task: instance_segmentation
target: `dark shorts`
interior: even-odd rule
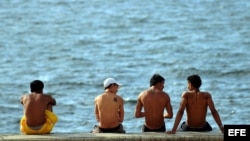
[[[117,127],[113,128],[101,128],[97,125],[95,125],[93,131],[92,129],[91,133],[125,133],[125,131],[122,124],[118,125]]]
[[[157,129],[150,129],[148,128],[144,125],[143,124],[142,131],[145,132],[165,132],[166,130],[165,124],[163,124],[163,126]]]
[[[207,131],[212,131],[212,128],[208,122],[206,122],[206,123],[203,127],[197,128],[193,128],[188,126],[185,121],[181,124],[181,130],[184,131],[194,131],[198,132]]]

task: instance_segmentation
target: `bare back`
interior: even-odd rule
[[[20,102],[23,104],[24,108],[24,113],[26,117],[27,123],[27,125],[32,127],[33,126],[38,126],[42,125],[45,121],[45,110],[48,109],[48,107],[51,107],[51,105],[55,105],[56,103],[55,99],[54,99],[49,95],[42,94],[38,94],[32,93],[33,94],[29,94],[22,96]],[[50,109],[52,108],[49,108]]]
[[[156,90],[148,89],[140,94],[139,97],[137,105],[137,110],[135,111],[141,111],[142,106],[144,107],[145,119],[145,123],[147,127],[153,129],[157,129],[163,126],[164,124],[164,109],[166,108],[168,112],[172,114],[172,108],[170,103],[170,99],[168,95],[164,92],[160,90],[154,89]]]
[[[95,107],[96,117],[99,122],[101,128],[112,128],[116,127],[123,121],[124,115],[124,110],[123,103],[124,103],[123,99],[119,96],[115,94],[109,93],[106,92],[106,93],[99,95],[95,100]]]
[[[211,99],[211,97],[209,93],[205,92],[197,92],[191,91],[189,92],[185,92],[183,95],[183,97],[186,101],[187,120],[188,125],[191,127],[195,127],[195,128],[199,127],[203,127],[205,125],[206,121],[206,117],[208,105],[208,101],[212,100]]]

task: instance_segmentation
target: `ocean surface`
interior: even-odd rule
[[[38,0],[34,1],[20,0],[1,0],[0,5],[0,102],[0,133],[19,133],[19,122],[23,112],[19,100],[22,94],[29,92],[29,83],[36,78],[45,82],[45,93],[49,93],[57,100],[57,104],[54,108],[54,112],[58,115],[59,119],[52,132],[56,133],[75,132],[89,132],[97,122],[94,116],[94,98],[103,92],[103,81],[108,77],[113,77],[123,84],[118,93],[125,101],[125,119],[123,123],[126,133],[141,132],[141,127],[144,122],[143,118],[138,119],[134,118],[134,113],[137,96],[143,90],[149,88],[149,79],[154,73],[158,73],[166,78],[164,91],[170,95],[174,114],[173,119],[165,119],[167,130],[171,129],[178,109],[182,92],[186,90],[186,77],[191,74],[199,74],[203,82],[201,90],[211,92],[216,107],[224,124],[250,124],[250,4],[250,0]],[[219,130],[209,110],[208,109],[207,120],[215,130]],[[182,121],[186,119],[184,115]]]

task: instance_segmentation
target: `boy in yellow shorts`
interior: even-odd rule
[[[30,94],[26,94],[21,97],[20,102],[23,106],[24,114],[20,122],[20,131],[24,134],[49,134],[52,130],[55,124],[58,120],[58,119],[57,115],[53,113],[52,108],[52,106],[56,105],[56,100],[51,96],[47,94],[44,94],[43,91],[44,85],[42,81],[38,80],[35,80],[30,83],[30,88],[31,92]]]

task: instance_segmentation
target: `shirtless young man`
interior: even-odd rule
[[[150,88],[144,91],[143,91],[139,94],[136,106],[135,112],[135,116],[136,118],[140,118],[145,117],[145,123],[142,128],[142,132],[165,132],[166,130],[164,119],[165,118],[172,118],[173,116],[173,112],[171,102],[169,95],[165,92],[164,91],[163,92],[165,79],[160,75],[159,74],[155,74],[151,77],[150,82]],[[168,112],[164,114],[164,109]],[[142,112],[142,108],[144,108],[144,112]]]
[[[185,91],[182,95],[182,99],[181,100],[179,109],[177,113],[175,121],[173,127],[171,131],[167,131],[168,134],[175,134],[178,126],[184,113],[185,108],[186,110],[187,116],[187,120],[182,123],[180,127],[182,131],[210,131],[213,129],[212,128],[206,120],[207,108],[209,107],[214,119],[219,127],[222,133],[224,133],[224,128],[219,115],[214,105],[211,94],[207,92],[201,92],[199,89],[202,83],[201,79],[199,75],[192,75],[187,77],[188,84],[187,85],[189,91]]]
[[[56,100],[49,95],[45,94],[43,94],[43,90],[44,86],[43,82],[39,80],[35,80],[30,83],[30,88],[31,92],[32,93],[21,96],[20,102],[23,106],[24,114],[20,121],[20,131],[25,134],[46,134],[50,133],[53,128],[54,124],[56,123],[58,119],[56,115],[52,112],[52,106],[56,104]]]
[[[117,95],[118,89],[119,88],[121,84],[120,84],[113,78],[107,78],[104,82],[104,86],[105,92],[95,98],[94,102],[95,106],[95,116],[98,123],[99,121],[99,125],[95,125],[93,130],[90,132],[95,133],[125,133],[125,131],[123,128],[122,123],[124,119],[124,101],[121,97]]]

